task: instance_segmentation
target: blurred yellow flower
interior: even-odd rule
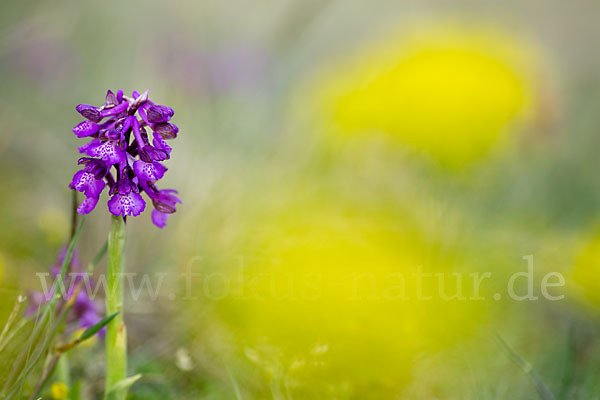
[[[459,283],[453,272],[460,271],[460,249],[453,246],[451,237],[436,236],[442,229],[421,223],[418,206],[411,212],[398,212],[392,207],[374,208],[344,204],[318,197],[285,202],[283,207],[270,207],[266,215],[261,215],[242,239],[246,257],[228,271],[228,277],[215,288],[214,296],[226,285],[226,296],[218,301],[221,316],[246,346],[245,352],[249,360],[262,366],[269,379],[292,375],[305,383],[318,376],[349,390],[362,390],[376,382],[388,388],[400,388],[410,375],[413,360],[417,354],[446,347],[469,335],[482,318],[481,302],[443,298],[458,293],[470,296],[470,278]],[[369,364],[368,370],[355,367]],[[342,376],[349,382],[335,381]],[[428,278],[416,278],[421,273]]]
[[[574,266],[571,276],[572,282],[576,285],[575,289],[577,294],[595,306],[600,306],[600,282],[598,278],[600,275],[600,232],[597,231],[584,241],[576,255]]]
[[[533,102],[533,84],[530,73],[534,51],[509,35],[486,28],[471,28],[455,25],[421,26],[417,29],[388,37],[357,51],[355,58],[341,61],[315,82],[318,111],[327,125],[329,137],[335,140],[372,136],[382,132],[388,142],[425,153],[446,167],[459,167],[485,156],[495,147],[507,142],[510,138],[510,131],[527,113]]]
[[[68,388],[64,383],[60,382],[56,382],[51,385],[50,389],[51,397],[56,400],[63,400],[67,399],[68,393]]]

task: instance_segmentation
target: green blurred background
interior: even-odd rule
[[[130,371],[144,376],[131,390],[132,399],[534,399],[535,387],[495,340],[497,333],[530,362],[558,399],[588,399],[600,397],[599,373],[600,207],[600,112],[599,4],[596,0],[554,1],[416,1],[300,0],[241,2],[84,2],[26,1],[4,3],[0,17],[0,274],[1,318],[7,317],[17,296],[40,286],[35,272],[45,272],[69,237],[71,193],[66,186],[77,169],[77,146],[84,144],[69,131],[81,119],[74,109],[78,103],[102,104],[106,90],[150,90],[151,100],[175,108],[174,121],[180,128],[163,186],[178,189],[184,202],[163,230],[155,229],[148,215],[128,219],[128,271],[149,274],[154,285],[166,274],[156,297],[146,290],[128,300]],[[484,301],[401,300],[379,295],[393,287],[390,276],[412,272],[418,265],[430,272],[490,272],[493,276],[483,287]],[[491,296],[503,290],[511,274],[525,270],[527,255],[534,255],[536,292],[544,273],[559,272],[566,278],[562,301],[515,301]],[[90,399],[102,389],[103,346],[96,344],[79,351],[72,360],[74,378],[81,380]],[[104,198],[86,221],[80,245],[81,257],[87,262],[106,239],[109,221]]]

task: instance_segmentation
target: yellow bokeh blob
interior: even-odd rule
[[[66,385],[62,382],[56,382],[52,384],[50,388],[50,392],[52,399],[59,400],[64,400],[68,398],[68,393],[69,391],[67,385]]]
[[[508,143],[512,129],[526,116],[533,103],[533,83],[530,76],[534,51],[507,34],[483,28],[468,28],[456,25],[424,26],[396,35],[390,35],[357,51],[354,58],[339,63],[321,75],[315,84],[317,110],[327,125],[327,135],[335,140],[366,138],[382,133],[389,143],[427,154],[441,164],[448,167],[461,167],[485,156],[494,148]]]
[[[482,321],[481,302],[442,299],[439,294],[440,286],[446,296],[451,296],[461,290],[468,295],[470,282],[462,281],[462,289],[457,289],[457,281],[453,274],[461,252],[424,228],[411,213],[397,213],[388,209],[368,209],[339,204],[324,198],[318,198],[311,201],[292,201],[279,209],[271,208],[254,223],[242,239],[245,257],[233,270],[220,270],[229,274],[227,296],[218,301],[218,309],[222,319],[229,325],[244,347],[248,358],[263,366],[273,380],[282,375],[298,382],[300,394],[310,386],[311,379],[325,379],[338,389],[358,393],[373,385],[397,391],[409,377],[414,359],[418,354],[443,348],[470,334],[474,326]],[[421,272],[431,274],[418,285],[416,276]],[[435,273],[444,273],[444,283],[440,285]]]
[[[595,306],[600,308],[600,282],[597,280],[600,275],[600,231],[596,231],[582,243],[576,255],[574,266],[570,278],[575,285],[574,290],[581,298]]]

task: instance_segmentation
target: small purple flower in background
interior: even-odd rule
[[[172,150],[165,140],[176,138],[179,128],[170,121],[175,112],[172,108],[154,103],[148,99],[148,90],[142,94],[133,91],[132,97],[125,96],[120,89],[116,94],[108,90],[105,103],[99,107],[81,103],[75,108],[86,120],[73,127],[73,133],[80,138],[91,138],[90,142],[80,147],[78,151],[87,156],[79,159],[78,163],[84,167],[75,174],[69,187],[85,194],[86,198],[77,209],[80,214],[87,214],[94,209],[104,188],[108,186],[111,197],[108,203],[109,212],[118,216],[137,216],[145,210],[147,204],[140,194],[145,191],[155,207],[152,214],[153,223],[160,228],[164,227],[168,216],[176,211],[175,205],[182,202],[175,194],[175,189],[158,190],[154,184],[164,176],[167,169],[161,162],[169,159]]]
[[[85,289],[94,285],[90,278],[86,277],[76,252],[74,252],[72,256],[69,272],[63,281],[65,293],[61,301],[68,299],[75,295],[78,287],[81,283],[81,289],[77,293],[70,313],[67,322],[72,328],[87,328],[95,324],[101,320],[99,309],[97,305],[89,296]],[[55,296],[57,287],[59,283],[55,281],[58,278],[62,264],[66,256],[67,248],[65,247],[60,253],[56,263],[50,269],[50,273],[52,281],[50,287],[44,292],[29,292],[30,303],[24,315],[28,316],[35,315],[39,307],[48,302]],[[90,279],[87,283],[82,282],[84,279]]]

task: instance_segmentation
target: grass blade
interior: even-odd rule
[[[542,400],[556,400],[554,396],[550,390],[535,371],[532,365],[522,357],[513,349],[510,346],[497,332],[495,336],[500,345],[506,352],[511,360],[528,376],[535,387],[539,395]]]

